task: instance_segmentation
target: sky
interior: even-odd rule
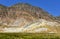
[[[13,5],[17,3],[27,3],[33,5],[31,6],[35,6],[39,7],[48,12],[54,16],[60,16],[60,0],[0,0],[0,4],[7,6],[9,6]]]

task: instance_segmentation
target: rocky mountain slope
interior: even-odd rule
[[[60,16],[57,16],[56,19],[60,21]]]
[[[38,7],[32,6],[26,3],[19,3],[12,6],[8,7],[6,7],[2,5],[0,5],[0,32],[22,32],[35,33],[39,33],[43,32],[50,33],[55,33],[60,32],[59,30],[60,24],[58,21],[57,23],[55,18],[56,17],[54,17],[47,12],[43,10],[43,9]]]

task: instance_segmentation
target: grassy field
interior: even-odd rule
[[[60,35],[58,34],[53,34],[41,33],[0,33],[0,39],[60,39]]]

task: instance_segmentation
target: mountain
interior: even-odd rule
[[[35,33],[40,33],[44,32],[49,33],[55,33],[60,32],[59,30],[60,24],[58,21],[56,21],[55,17],[51,15],[47,12],[45,11],[41,8],[34,6],[29,5],[31,4],[23,3],[20,3],[13,5],[9,7],[7,7],[0,5],[1,6],[0,9],[0,32],[22,32]]]
[[[57,16],[56,19],[60,21],[60,16]]]

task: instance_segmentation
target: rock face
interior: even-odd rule
[[[60,26],[60,23],[56,22],[54,17],[47,12],[40,8],[33,6],[30,5],[26,3],[19,3],[12,6],[8,7],[6,7],[2,5],[0,5],[0,32],[31,32],[36,33],[34,32],[38,33],[43,32],[52,33],[50,32],[56,33],[60,31],[58,31],[59,29],[60,28],[56,29],[56,28]]]

